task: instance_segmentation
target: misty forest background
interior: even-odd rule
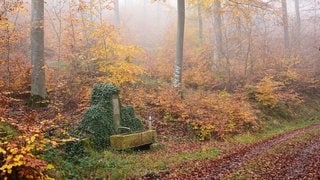
[[[32,84],[31,41],[31,1],[21,0],[0,0],[0,116],[3,129],[13,126],[15,130],[6,130],[0,145],[1,175],[21,174],[25,177],[78,177],[87,178],[104,176],[107,170],[109,176],[115,175],[113,167],[95,168],[92,164],[101,162],[93,158],[76,163],[69,159],[65,160],[53,158],[59,151],[65,142],[76,140],[71,133],[81,119],[90,102],[91,89],[98,83],[112,83],[120,87],[120,96],[122,104],[130,104],[146,125],[147,116],[152,116],[154,127],[158,134],[158,142],[166,144],[179,141],[226,141],[239,134],[262,132],[266,126],[278,126],[290,122],[312,121],[319,109],[320,27],[320,0],[185,0],[184,32],[180,28],[177,8],[181,0],[154,1],[150,0],[62,0],[46,1],[44,7],[44,24],[41,28],[44,32],[44,66],[40,69],[45,71],[45,94],[32,94],[42,96],[48,102],[47,107],[28,107]],[[105,152],[106,161],[111,162],[115,155],[110,152]],[[116,173],[120,175],[134,173],[127,169]],[[182,31],[183,46],[177,45]],[[165,169],[167,162],[153,167]],[[142,176],[146,171],[133,174]],[[69,162],[68,167],[61,164]],[[167,158],[169,164],[174,162]]]

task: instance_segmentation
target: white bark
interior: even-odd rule
[[[178,87],[181,86],[182,74],[183,55],[183,49],[184,33],[185,15],[185,0],[177,0],[178,10],[178,20],[177,25],[178,23],[177,32],[176,53],[176,57],[175,61],[174,70],[173,85],[174,87]]]
[[[32,12],[31,19],[31,28],[32,26],[31,33],[31,54],[32,64],[31,91],[31,95],[38,96],[43,97],[41,98],[46,98],[46,89],[45,78],[44,55],[44,0],[32,0],[31,3],[31,14]]]

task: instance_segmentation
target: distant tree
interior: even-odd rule
[[[295,50],[297,55],[301,54],[299,53],[300,49],[300,41],[301,25],[300,10],[300,5],[299,0],[295,0],[295,7],[296,23],[296,29],[295,27],[296,31],[295,34],[296,48]]]
[[[284,56],[285,58],[289,58],[290,54],[290,50],[289,33],[288,17],[287,8],[287,4],[286,0],[281,0],[282,4],[282,18],[283,22],[284,38]]]
[[[183,55],[183,51],[184,35],[185,15],[185,0],[177,0],[178,11],[177,32],[176,51],[176,56],[174,68],[173,87],[180,87],[182,79],[182,75]]]
[[[115,27],[119,28],[120,26],[120,17],[119,4],[119,0],[114,0],[114,6],[115,20]]]
[[[222,25],[221,8],[221,1],[219,0],[215,0],[213,3],[214,22],[214,59],[213,59],[217,66],[220,66],[221,62],[222,54]]]
[[[31,55],[32,63],[31,86],[31,95],[34,97],[46,98],[47,95],[46,90],[45,74],[44,59],[44,0],[32,0],[31,3],[31,14],[32,12],[31,19]]]
[[[198,36],[200,43],[201,44],[202,44],[203,38],[203,26],[202,13],[202,9],[201,2],[202,1],[198,0],[197,4],[198,16]]]

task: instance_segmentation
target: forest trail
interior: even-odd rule
[[[159,174],[151,176],[146,175],[141,179],[249,179],[275,179],[279,178],[284,179],[320,179],[320,124],[316,124],[314,125],[281,134],[269,139],[256,143],[247,145],[241,148],[220,156],[218,159],[199,161],[188,164],[188,166],[192,165],[196,166],[185,170],[186,166],[182,165],[165,172],[160,172]]]

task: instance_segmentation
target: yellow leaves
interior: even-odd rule
[[[275,107],[278,102],[278,95],[276,89],[278,87],[281,85],[282,85],[282,83],[272,80],[272,77],[264,77],[256,86],[256,95],[257,101],[261,103],[262,105],[272,107],[272,108]]]
[[[198,121],[200,122],[196,122],[192,123],[192,127],[195,132],[196,132],[196,135],[200,141],[208,140],[211,139],[211,133],[214,131],[215,127],[216,126],[214,126],[208,123],[211,123],[209,122],[204,122]]]
[[[134,64],[127,61],[120,61],[103,68],[102,66],[101,71],[108,73],[108,75],[105,80],[106,81],[113,83],[119,86],[120,86],[126,83],[134,83],[141,80],[140,79],[139,76],[143,74],[144,72],[142,68]]]
[[[0,147],[0,153],[2,154],[6,154],[6,150]]]
[[[19,150],[17,149],[19,148],[12,148],[14,149],[10,149],[9,152],[14,155],[15,154],[17,154]]]
[[[0,118],[0,122],[6,122],[5,118],[1,117]]]
[[[34,134],[30,135],[23,135],[19,136],[12,141],[0,144],[1,145],[0,149],[0,153],[3,154],[3,162],[0,168],[0,174],[8,178],[14,169],[15,171],[18,166],[23,168],[18,170],[23,172],[23,177],[28,179],[27,176],[32,176],[37,179],[41,176],[44,176],[42,172],[47,166],[46,162],[37,158],[33,153],[38,150],[42,150],[45,145],[48,141],[45,141],[44,137],[39,131]],[[37,171],[38,175],[34,176],[33,171]],[[50,165],[49,168],[53,168]]]
[[[48,164],[46,168],[46,170],[50,170],[55,168],[54,165],[50,164]]]

